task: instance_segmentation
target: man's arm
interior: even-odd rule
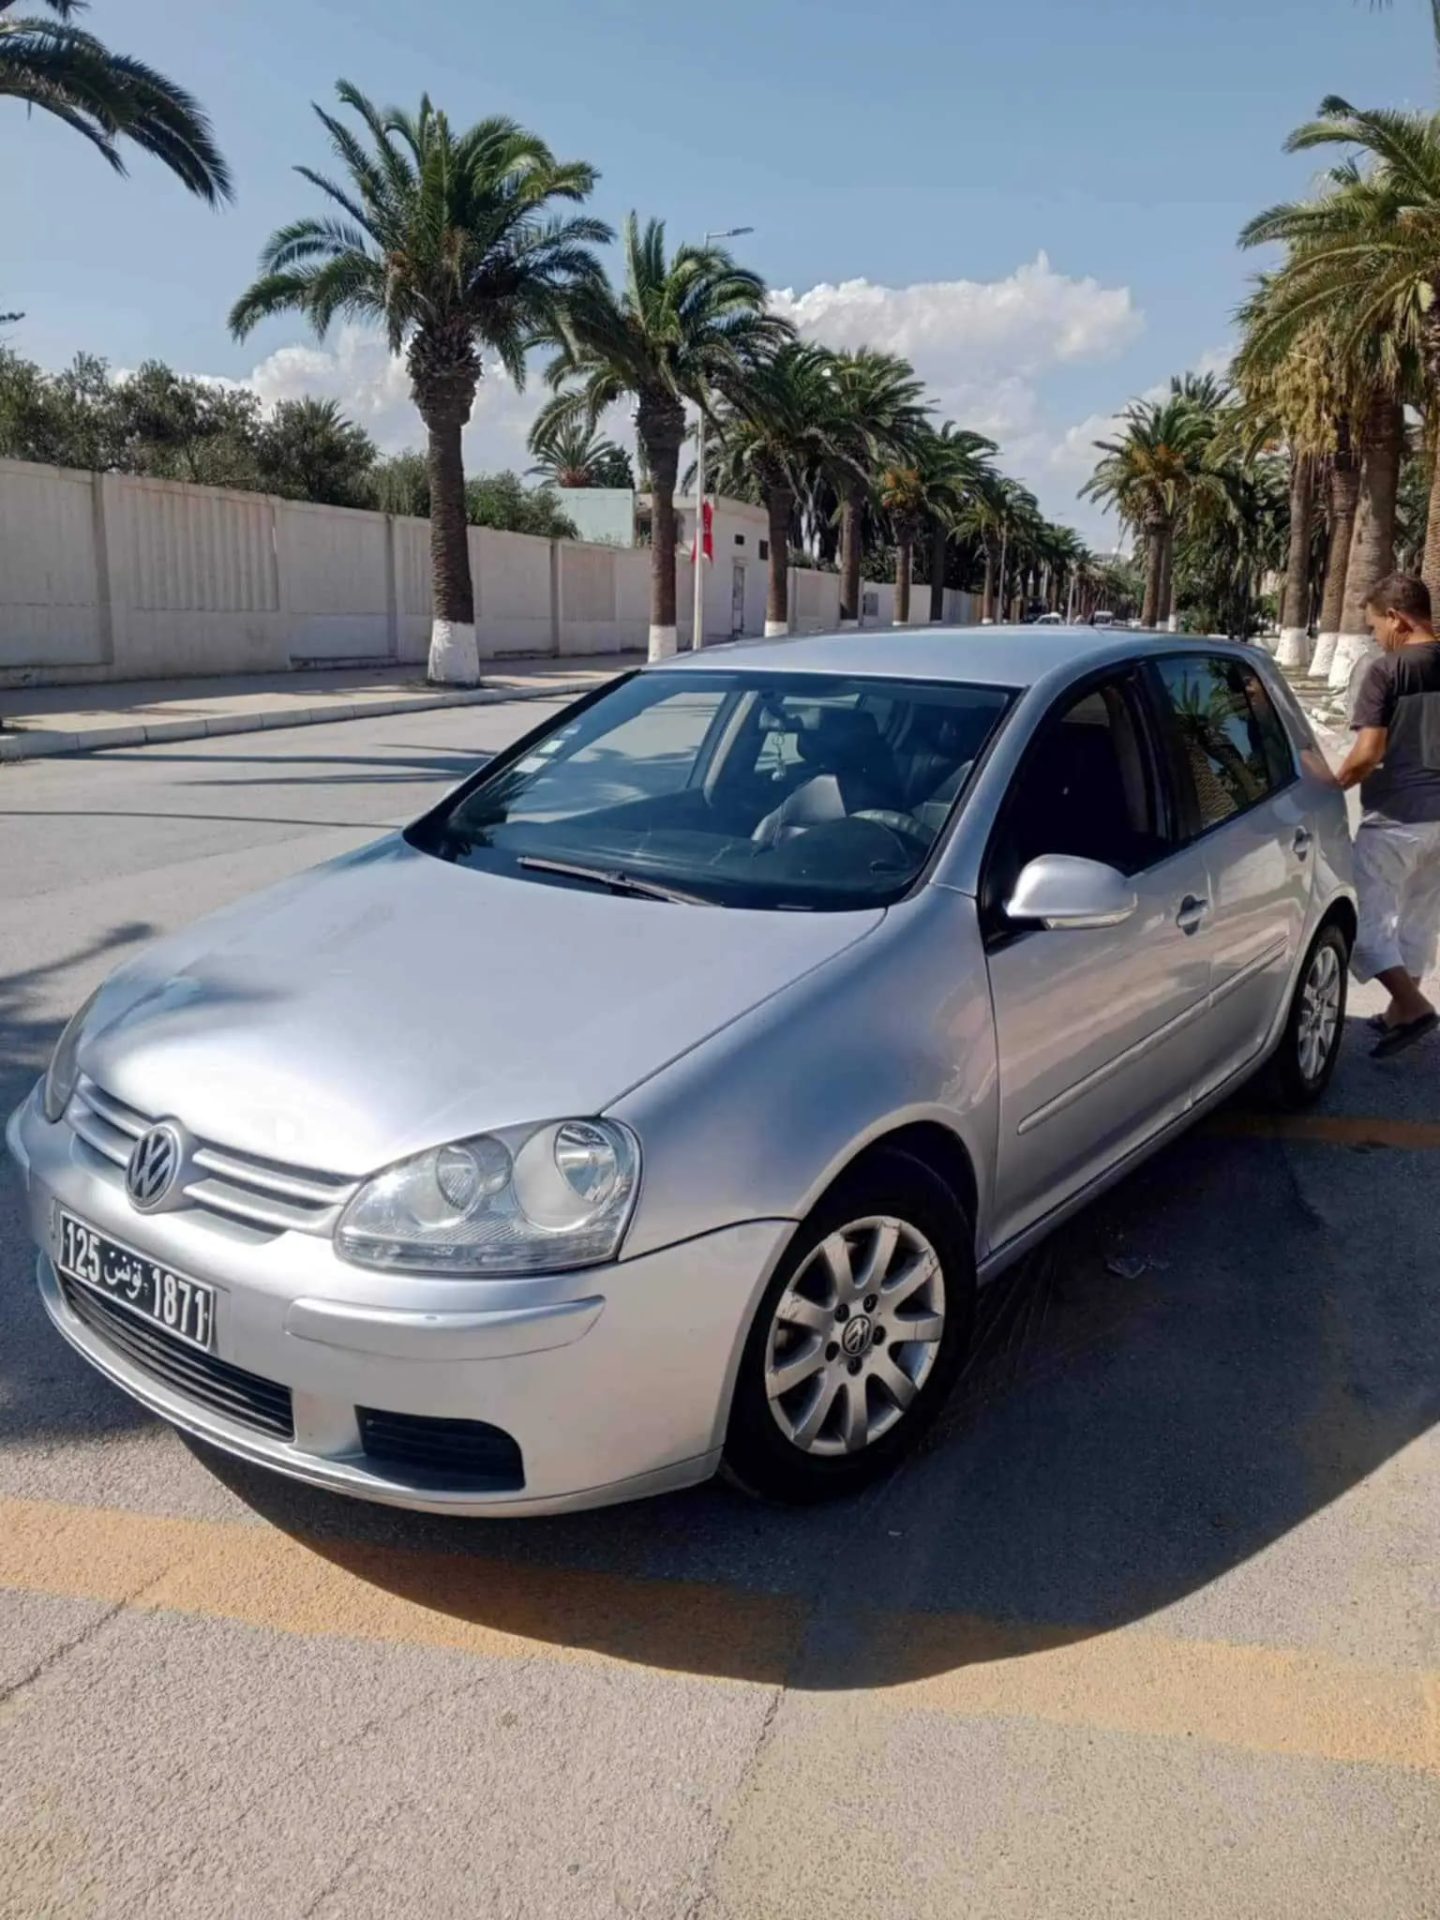
[[[1381,766],[1385,758],[1388,741],[1388,728],[1381,726],[1366,726],[1359,729],[1355,742],[1336,776],[1338,785],[1344,790],[1357,786]]]

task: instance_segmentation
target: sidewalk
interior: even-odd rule
[[[482,686],[448,689],[427,685],[418,668],[310,670],[282,675],[229,676],[41,688],[0,690],[0,763],[283,727],[320,724],[460,705],[568,697],[583,693],[642,661],[643,654],[481,661]]]

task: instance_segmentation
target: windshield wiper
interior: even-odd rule
[[[543,872],[590,881],[605,886],[615,892],[695,906],[713,906],[714,902],[699,895],[636,877],[622,870],[598,868],[582,864],[536,856],[518,856],[517,865],[522,869]]]

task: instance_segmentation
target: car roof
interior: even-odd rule
[[[1069,669],[1077,673],[1134,657],[1137,651],[1213,649],[1253,658],[1256,650],[1221,641],[1135,630],[1023,625],[860,630],[721,644],[659,662],[645,671],[680,672],[722,668],[822,675],[853,675],[1026,688]]]

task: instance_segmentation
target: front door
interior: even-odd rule
[[[1221,654],[1162,657],[1154,667],[1174,745],[1180,785],[1189,789],[1190,828],[1206,858],[1209,903],[1204,938],[1212,957],[1208,1067],[1196,1094],[1202,1094],[1233,1075],[1262,1050],[1285,1001],[1308,915],[1314,860],[1293,747],[1260,677],[1250,664]]]
[[[732,636],[743,634],[745,626],[745,589],[746,571],[743,563],[735,562],[732,568],[732,597],[730,629]]]
[[[1187,1109],[1200,1065],[1210,968],[1196,925],[1209,887],[1203,852],[1182,842],[1170,773],[1136,671],[1125,671],[1066,700],[1040,728],[999,817],[982,890],[1000,1074],[993,1245],[997,1247],[1030,1227]],[[1128,874],[1139,901],[1136,913],[1117,928],[1053,932],[1009,923],[1003,906],[1023,865],[1045,853],[1071,854],[1103,862]]]

